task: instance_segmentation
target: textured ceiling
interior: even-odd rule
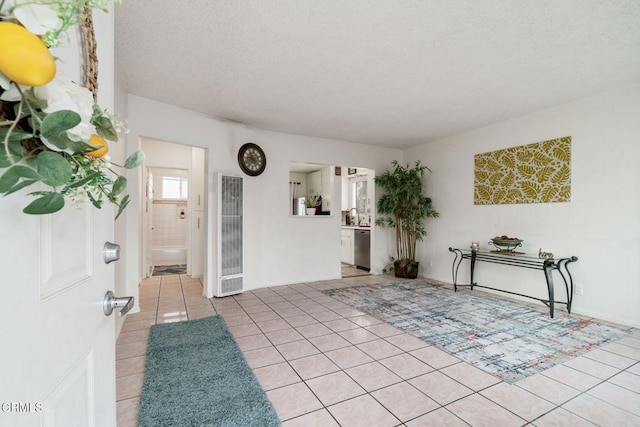
[[[391,147],[406,147],[553,106],[590,95],[640,82],[640,1],[636,0],[420,0],[416,1],[370,0],[128,0],[116,7],[116,67],[127,92],[213,116],[264,129]]]

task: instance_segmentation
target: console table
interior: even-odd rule
[[[554,304],[565,304],[570,314],[573,295],[573,281],[567,265],[578,260],[576,256],[546,259],[535,256],[513,251],[490,251],[454,248],[449,247],[449,251],[454,253],[455,257],[452,267],[454,290],[457,291],[457,287],[463,286],[470,287],[471,291],[475,287],[484,288],[538,300],[548,306],[550,311],[550,317],[554,318]],[[542,299],[510,291],[479,285],[474,281],[476,262],[485,262],[539,270],[544,271],[548,292],[548,299]],[[567,301],[556,301],[554,295],[554,284],[552,274],[554,270],[558,271],[564,282],[567,295]],[[470,260],[470,284],[462,285],[457,283],[458,268],[464,259]]]

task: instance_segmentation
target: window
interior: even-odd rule
[[[368,196],[367,189],[367,183],[366,178],[352,183],[352,189],[351,193],[352,197],[352,206],[358,209],[359,212],[362,213],[368,212],[367,207],[367,200]]]
[[[166,177],[162,177],[162,199],[188,199],[188,182],[186,178],[164,176]]]

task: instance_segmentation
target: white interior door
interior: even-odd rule
[[[44,216],[30,216],[20,212],[29,199],[21,192],[0,200],[0,252],[2,309],[0,315],[0,426],[115,426],[115,341],[114,315],[107,318],[103,312],[103,299],[107,290],[113,289],[114,266],[104,264],[102,251],[104,243],[113,237],[113,211],[109,205],[101,210],[88,206],[81,210],[68,207],[56,214]]]

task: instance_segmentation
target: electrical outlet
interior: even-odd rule
[[[578,295],[583,295],[584,291],[583,286],[581,285],[576,285],[575,288],[575,294]]]

